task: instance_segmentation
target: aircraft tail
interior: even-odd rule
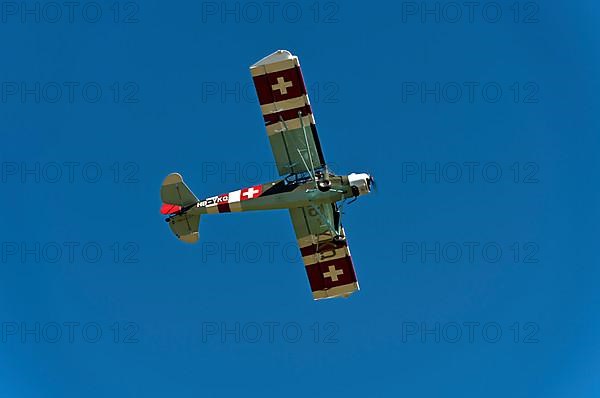
[[[196,197],[183,181],[181,175],[177,173],[172,173],[167,176],[162,184],[160,192],[162,202],[161,213],[170,216],[166,219],[171,229],[178,239],[188,243],[194,243],[198,241],[199,237],[199,227],[200,215],[191,215],[186,211],[195,206],[198,201]]]

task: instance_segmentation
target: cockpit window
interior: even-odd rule
[[[300,184],[311,180],[311,173],[307,171],[296,173],[288,174],[284,179],[287,184]],[[315,174],[318,180],[322,178],[326,174],[326,170],[324,167],[320,167],[315,170]],[[334,175],[330,170],[328,175],[332,176]]]

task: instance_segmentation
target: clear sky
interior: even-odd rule
[[[1,2],[0,132],[1,136],[0,383],[1,397],[261,396],[594,397],[600,396],[598,326],[598,91],[598,6],[596,2],[481,2],[471,6],[454,2],[157,2],[99,2],[76,3]],[[159,185],[166,174],[178,170],[199,198],[274,179],[272,157],[247,67],[276,49],[288,49],[300,57],[326,159],[337,173],[370,172],[376,176],[380,191],[346,207],[343,219],[362,291],[347,299],[313,302],[288,215],[285,211],[205,216],[201,219],[199,245],[177,242],[160,215]]]

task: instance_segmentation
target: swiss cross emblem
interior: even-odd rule
[[[330,278],[332,282],[336,282],[340,279],[337,277],[344,274],[344,273],[342,269],[336,269],[335,265],[332,265],[328,266],[328,272],[323,273],[323,277],[326,278]]]
[[[240,199],[242,200],[246,200],[255,198],[259,196],[262,192],[262,187],[261,185],[257,185],[252,187],[241,190]]]
[[[285,77],[277,77],[277,84],[271,85],[272,91],[277,91],[278,89],[281,95],[286,95],[288,91],[287,90],[287,89],[292,87],[293,83],[290,81],[285,81]]]

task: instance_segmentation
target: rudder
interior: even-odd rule
[[[182,176],[177,173],[170,173],[164,180],[162,184],[160,193],[163,204],[178,206],[181,208],[195,204],[199,201],[196,197],[183,181]],[[166,214],[170,214],[175,212],[163,213]]]

